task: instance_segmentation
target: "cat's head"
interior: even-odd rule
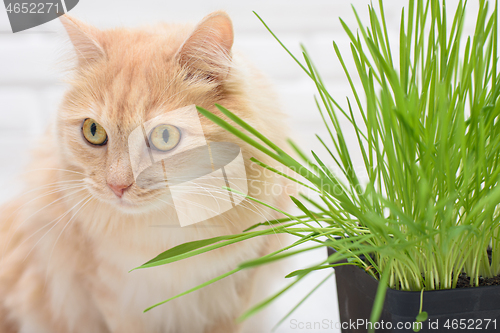
[[[132,131],[152,119],[190,105],[199,105],[213,110],[214,103],[236,108],[245,104],[245,97],[237,83],[232,57],[233,31],[231,21],[225,12],[215,12],[203,19],[196,27],[177,25],[164,25],[141,30],[115,29],[102,31],[65,15],[61,19],[76,52],[76,64],[70,83],[71,87],[61,104],[57,125],[58,140],[60,144],[61,161],[66,169],[74,170],[82,175],[86,188],[94,198],[127,212],[141,212],[159,205],[163,195],[168,194],[166,189],[141,187],[137,183],[130,161],[128,139]],[[158,145],[174,150],[180,141],[189,139],[190,131],[174,126],[160,128],[158,133],[144,133],[149,137],[157,134]],[[235,139],[205,118],[200,117],[205,139],[211,141],[227,142]],[[198,159],[196,155],[184,154],[182,164],[187,165],[186,161]],[[167,159],[165,168],[176,169],[176,161]]]

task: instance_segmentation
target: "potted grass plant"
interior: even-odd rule
[[[444,0],[410,0],[402,11],[398,47],[391,45],[382,0],[377,7],[369,5],[369,22],[364,24],[354,9],[358,24],[356,32],[341,20],[342,25],[351,42],[350,55],[357,69],[356,73],[348,70],[341,52],[334,41],[333,47],[352,89],[352,97],[344,107],[324,84],[307,51],[303,49],[303,61],[299,60],[275,37],[317,87],[317,105],[329,134],[329,138],[319,138],[331,160],[322,160],[314,153],[309,157],[292,143],[300,159],[293,157],[223,106],[217,106],[223,117],[198,107],[199,112],[220,126],[264,152],[295,172],[297,177],[288,177],[317,194],[314,198],[306,195],[291,198],[303,214],[295,215],[283,212],[285,218],[256,225],[241,233],[183,244],[162,253],[139,268],[163,265],[254,237],[279,232],[299,237],[295,243],[263,257],[243,263],[235,269],[187,292],[194,291],[240,270],[261,265],[319,247],[332,249],[324,261],[287,274],[291,282],[286,288],[247,311],[241,319],[254,314],[306,276],[322,269],[336,268],[342,322],[364,319],[371,325],[342,327],[344,332],[381,331],[462,331],[479,329],[493,331],[500,329],[500,286],[482,286],[497,284],[500,271],[500,123],[500,79],[497,68],[498,50],[498,2],[480,1],[473,36],[463,36],[467,3],[459,0],[452,17]],[[355,153],[362,157],[361,167],[352,160]],[[257,160],[252,160],[260,166],[278,172]],[[354,140],[358,144],[355,149],[345,143]],[[354,84],[354,75],[358,75],[361,85]],[[392,324],[377,327],[383,320]],[[343,117],[350,127],[340,125]],[[410,323],[399,328],[397,322]],[[272,229],[258,228],[272,224]]]

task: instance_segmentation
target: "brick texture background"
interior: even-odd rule
[[[318,133],[326,138],[326,133],[314,103],[314,85],[265,29],[252,12],[256,11],[292,51],[301,59],[299,42],[307,47],[332,94],[340,101],[345,101],[344,96],[349,95],[348,85],[332,48],[332,40],[336,41],[347,60],[349,68],[354,69],[349,57],[349,43],[337,17],[341,17],[354,29],[356,22],[351,7],[351,2],[355,5],[362,19],[367,23],[366,10],[369,0],[342,1],[338,0],[278,0],[232,1],[228,0],[208,1],[197,0],[175,1],[156,0],[138,1],[126,0],[114,1],[82,0],[70,13],[80,19],[101,28],[120,26],[135,26],[162,21],[196,22],[211,11],[221,9],[226,10],[232,18],[235,30],[235,47],[243,51],[274,83],[280,95],[280,102],[290,117],[291,137],[307,151],[312,149],[325,156],[313,134]],[[56,20],[21,33],[11,34],[5,7],[0,7],[0,202],[7,200],[18,190],[20,171],[29,158],[29,150],[49,123],[57,108],[65,87],[61,81],[63,77],[61,59],[63,54],[72,50],[60,23]],[[324,319],[338,321],[335,283],[333,277],[294,313],[276,332],[340,332],[335,329],[307,330],[293,327],[292,318],[298,322],[316,322]],[[319,272],[297,287],[265,312],[263,321],[267,328],[261,332],[270,332],[270,328],[300,300],[313,286],[331,272]],[[397,40],[402,1],[384,0],[390,34]],[[292,265],[299,267],[321,260],[325,254],[317,252],[296,259]],[[465,28],[471,31],[473,21]]]

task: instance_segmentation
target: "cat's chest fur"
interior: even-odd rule
[[[164,228],[145,227],[111,238],[106,237],[98,238],[93,242],[94,260],[96,266],[92,276],[87,277],[92,298],[111,332],[208,332],[206,327],[211,327],[225,320],[231,320],[241,312],[249,287],[250,272],[242,272],[193,293],[181,297],[144,313],[144,309],[190,289],[215,277],[233,269],[244,260],[257,256],[262,248],[262,241],[240,244],[220,251],[212,252],[163,266],[142,269],[128,272],[133,268],[138,266],[161,252],[178,244],[179,240],[184,241],[202,236],[193,232],[193,228],[168,227]],[[134,247],[130,237],[144,240],[142,248]],[[149,241],[149,246],[144,246]]]
[[[242,261],[259,256],[265,244],[264,239],[238,244],[166,265],[129,272],[158,254],[183,242],[213,236],[215,230],[206,228],[153,227],[162,223],[151,216],[141,217],[142,227],[137,220],[125,218],[96,207],[89,207],[89,211],[83,211],[76,223],[63,230],[65,223],[59,225],[39,241],[32,239],[24,243],[26,252],[22,246],[12,253],[12,262],[3,263],[10,269],[0,271],[0,279],[11,279],[13,287],[2,297],[11,310],[19,316],[19,333],[89,333],[136,333],[140,332],[155,333],[183,332],[198,333],[227,332],[216,329],[225,322],[232,323],[247,305],[246,301],[251,290],[252,271],[243,271],[200,290],[184,296],[144,313],[146,308],[179,294],[237,267]],[[34,222],[45,225],[50,216],[37,215]],[[92,229],[92,223],[103,226],[107,223],[116,226],[100,229]],[[237,332],[233,327],[228,332]],[[27,300],[29,307],[25,306]]]

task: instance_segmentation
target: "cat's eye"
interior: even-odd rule
[[[85,119],[82,127],[82,131],[85,138],[88,142],[92,144],[101,146],[106,144],[108,139],[107,134],[103,127],[98,123],[94,120],[90,118]]]
[[[181,135],[179,129],[172,125],[163,124],[155,127],[151,132],[150,137],[150,141],[153,146],[158,150],[163,151],[168,151],[176,147],[180,140]]]

